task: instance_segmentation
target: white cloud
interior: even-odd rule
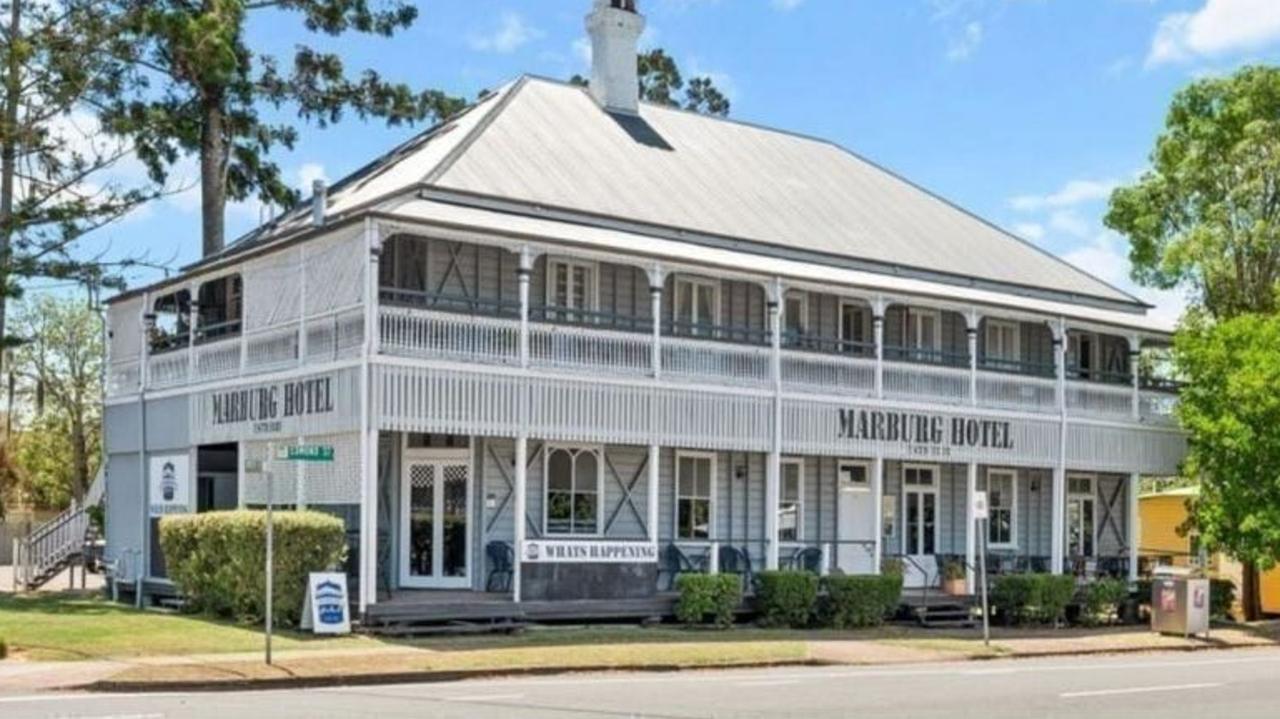
[[[1045,195],[1026,194],[1013,197],[1009,204],[1015,209],[1021,211],[1035,211],[1047,209],[1058,209],[1074,207],[1085,203],[1107,199],[1118,184],[1114,179],[1095,180],[1091,179],[1079,179],[1069,181],[1058,190]]]
[[[593,54],[591,42],[587,37],[578,37],[573,41],[571,46],[572,54],[580,61],[582,65],[589,67],[591,66]]]
[[[501,14],[498,25],[491,33],[480,35],[472,35],[468,41],[473,50],[506,54],[512,53],[527,43],[542,37],[542,31],[530,25],[518,12],[506,11]]]
[[[771,0],[771,4],[775,9],[786,12],[793,10],[800,6],[805,0]]]
[[[1041,240],[1045,235],[1045,230],[1044,226],[1038,223],[1020,223],[1013,225],[1012,229],[1015,234],[1027,240],[1034,242]]]
[[[312,191],[313,183],[317,180],[323,180],[326,184],[330,181],[324,166],[319,163],[305,163],[296,170],[296,175],[298,182],[298,187],[304,196],[309,196]]]
[[[1178,62],[1198,58],[1215,57],[1235,52],[1254,50],[1280,41],[1280,3],[1275,0],[1205,0],[1204,7],[1194,12],[1179,12],[1164,16],[1157,26],[1146,60],[1147,67],[1172,62]]]
[[[1062,259],[1110,284],[1130,293],[1154,306],[1150,316],[1171,324],[1177,321],[1186,307],[1186,298],[1180,291],[1174,290],[1165,291],[1139,287],[1130,278],[1130,266],[1123,239],[1111,231],[1102,231],[1091,238],[1085,243],[1061,254]]]
[[[971,21],[964,25],[960,33],[951,39],[946,54],[947,59],[954,62],[966,60],[971,56],[981,43],[983,38],[983,27],[980,21]]]
[[[1051,230],[1079,238],[1087,236],[1090,231],[1090,223],[1083,217],[1073,210],[1069,209],[1060,209],[1052,212],[1049,216],[1048,225]]]

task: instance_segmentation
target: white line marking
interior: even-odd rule
[[[750,687],[763,687],[772,686],[791,685],[800,683],[800,679],[765,679],[763,680],[735,682],[737,686]]]
[[[1063,699],[1067,699],[1134,694],[1176,691],[1222,687],[1223,683],[1194,683],[1191,684],[1138,687],[1071,692],[1063,693],[1058,696]]]
[[[518,700],[524,698],[524,694],[500,694],[496,695],[476,695],[449,697],[437,697],[440,701],[457,702],[475,702],[498,701],[505,701]]]

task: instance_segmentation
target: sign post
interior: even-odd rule
[[[273,474],[266,463],[260,460],[254,460],[245,462],[246,471],[264,473],[266,485],[265,609],[265,664],[272,665],[273,600]],[[273,457],[278,461],[332,462],[334,457],[333,447],[328,445],[284,445],[277,449],[274,443],[268,443],[267,457]]]
[[[979,540],[978,562],[979,566],[979,578],[981,597],[984,645],[989,646],[990,641],[986,559],[987,547],[987,528],[989,520],[989,509],[987,491],[975,491],[973,498],[973,513],[975,525],[972,529],[976,532]]]

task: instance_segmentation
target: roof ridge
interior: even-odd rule
[[[465,135],[458,142],[420,181],[420,183],[430,185],[438,181],[477,140],[494,121],[510,104],[514,98],[527,83],[530,76],[522,74],[519,78],[512,82],[506,92],[498,99],[498,103]]]

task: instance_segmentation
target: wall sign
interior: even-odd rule
[[[301,620],[301,628],[305,630],[310,629],[316,634],[350,634],[350,622],[346,575],[342,573],[310,573],[309,577],[308,590],[305,596]]]
[[[194,395],[192,405],[193,419],[192,423],[193,439],[199,443],[278,437],[289,437],[332,433],[353,429],[358,423],[359,380],[357,370],[350,369],[274,381],[219,388]]]
[[[994,419],[944,415],[922,412],[911,412],[858,408],[842,408],[837,410],[838,437],[849,440],[904,444],[912,448],[911,454],[926,456],[948,456],[953,449],[1014,450],[1011,421]]]
[[[658,559],[658,549],[656,544],[644,541],[574,540],[525,540],[521,559],[528,563],[656,563]]]
[[[165,515],[186,513],[190,511],[190,459],[187,453],[178,454],[152,455],[149,459],[149,468],[148,472],[150,515],[156,517]]]

